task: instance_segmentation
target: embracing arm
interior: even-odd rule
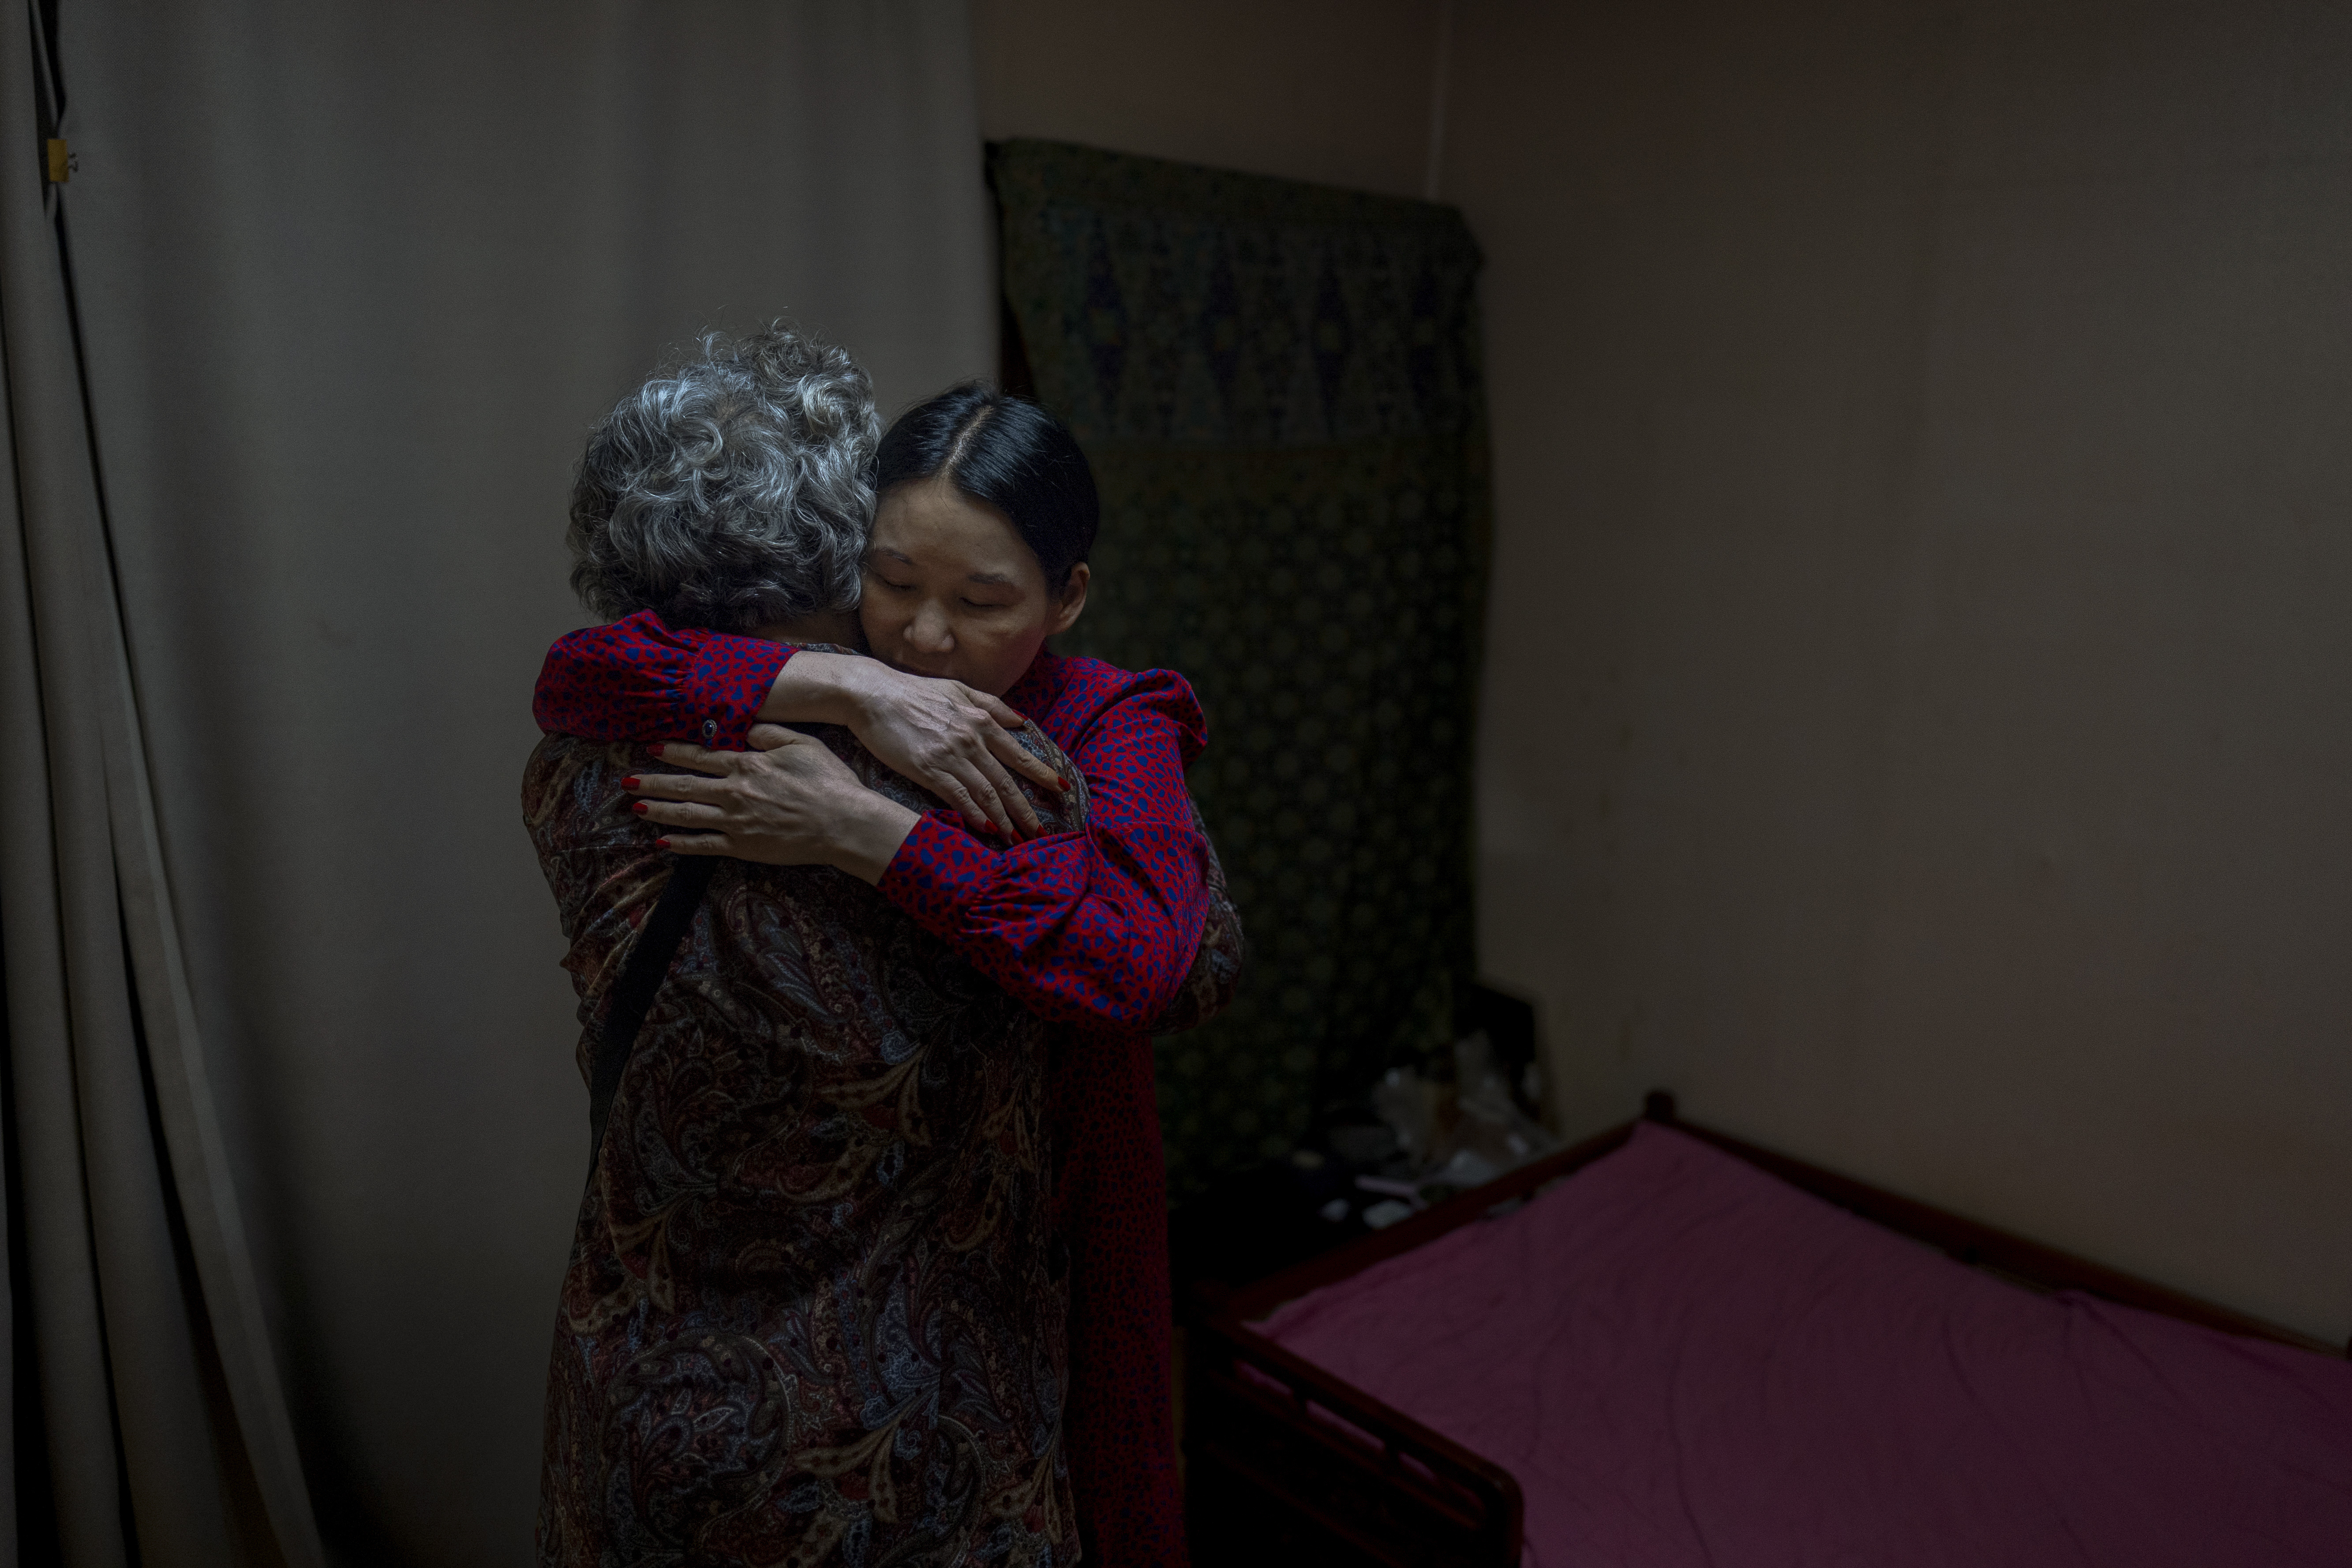
[[[1003,701],[957,682],[904,674],[873,658],[694,627],[671,627],[651,610],[566,635],[551,647],[534,694],[533,713],[542,731],[599,740],[684,741],[715,750],[740,750],[754,723],[840,723],[887,765],[934,793],[981,830],[1034,837],[1042,826],[1012,775],[1017,772],[1048,791],[1067,788],[1053,770],[1013,739],[1025,721]]]
[[[822,743],[787,731],[761,731],[758,752],[716,752],[671,742],[658,749],[664,762],[716,777],[662,775],[623,781],[653,822],[679,831],[666,842],[680,853],[726,855],[781,864],[826,863],[867,880],[1041,1017],[1125,1031],[1181,1029],[1205,1015],[1199,1005],[1171,1009],[1180,993],[1200,993],[1200,968],[1210,969],[1204,1000],[1213,1011],[1238,963],[1238,925],[1226,904],[1218,953],[1202,951],[1204,925],[1220,902],[1209,881],[1215,863],[1183,786],[1182,766],[1200,743],[1200,710],[1180,676],[1153,672],[1129,679],[1088,716],[1069,757],[1087,780],[1086,826],[999,849],[965,830],[948,811],[920,816],[860,785]]]
[[[1089,721],[1068,752],[1089,786],[1087,828],[999,848],[929,816],[916,821],[877,886],[888,897],[1026,1006],[1046,1018],[1125,1030],[1155,1028],[1194,969],[1212,901],[1208,880],[1213,859],[1183,784],[1183,766],[1202,742],[1198,703],[1180,676],[1154,671],[1140,677]]]
[[[534,692],[533,714],[542,731],[604,741],[686,741],[718,749],[740,749],[768,694],[795,652],[790,645],[693,627],[671,627],[647,609],[610,623],[586,627],[560,637],[550,648]]]
[[[942,814],[883,820],[888,802],[834,796],[832,821],[741,822],[769,844],[694,851],[835,864],[872,881],[1041,1015],[1118,1027],[1182,1028],[1223,1006],[1239,969],[1239,922],[1213,880],[1214,858],[1183,787],[1182,768],[1202,743],[1202,719],[1188,684],[1171,673],[1136,676],[1085,721],[1069,753],[1091,792],[1089,831],[1042,838],[1000,850],[961,831]],[[562,637],[550,652],[533,705],[542,729],[593,738],[685,740],[709,748],[740,748],[782,687],[772,717],[821,721],[839,710],[792,706],[811,700],[778,678],[823,668],[819,655],[754,638],[665,626],[649,611]],[[761,788],[731,782],[727,792],[639,790],[749,814]],[[955,795],[861,734],[886,763],[951,802]],[[703,828],[717,826],[709,813],[681,814],[656,805],[655,820]],[[839,786],[811,751],[803,784]],[[740,756],[724,766],[753,776],[768,767]],[[845,660],[887,672],[876,660]],[[678,765],[704,765],[673,752]]]

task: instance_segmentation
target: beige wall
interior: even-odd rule
[[[988,138],[1037,137],[1403,195],[1422,194],[1428,161],[1438,0],[972,0],[982,129]]]
[[[1567,1130],[1615,1121],[1662,1083],[1697,1118],[2332,1338],[2352,1327],[2352,28],[2319,6],[2261,0],[2135,5],[1545,5],[1457,0],[1444,184],[1484,244],[1499,517],[1482,764],[1484,962],[1493,978],[1538,998]],[[1416,195],[1425,158],[1434,5],[1091,5],[984,0],[977,5],[986,127]]]
[[[1499,517],[1485,738],[1483,952],[1490,972],[1538,995],[1571,1129],[1622,1117],[1648,1085],[1673,1086],[1695,1117],[2336,1339],[2352,1326],[2352,21],[2290,0],[1907,6],[1670,3],[1646,6],[1465,5],[1445,184],[1486,246]]]

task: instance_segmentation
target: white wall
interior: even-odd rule
[[[2266,0],[2137,6],[1665,2],[1645,7],[1457,0],[1444,182],[1483,244],[1499,516],[1483,750],[1482,953],[1492,978],[1538,998],[1567,1129],[1614,1121],[1663,1083],[1691,1116],[2331,1338],[2352,1329],[2352,852],[2347,415],[2352,415],[2352,97],[2342,93],[2352,32],[2322,6]],[[975,0],[983,127],[1414,195],[1425,159],[1436,4],[1154,5]]]

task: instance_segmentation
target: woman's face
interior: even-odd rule
[[[881,497],[866,559],[860,620],[872,653],[898,668],[924,676],[950,679],[1000,697],[1022,677],[1046,638],[1074,625],[1085,603],[1089,571],[1079,563],[1060,593],[1049,588],[1039,561],[1003,513],[959,491],[945,476],[900,483]]]

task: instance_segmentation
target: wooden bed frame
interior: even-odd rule
[[[1624,1144],[1636,1124],[1630,1121],[1324,1256],[1238,1290],[1202,1287],[1202,1321],[1188,1333],[1184,1429],[1193,1557],[1219,1568],[1259,1563],[1356,1568],[1511,1568],[1520,1562],[1523,1502],[1512,1475],[1250,1329],[1277,1306],[1516,1203]],[[2235,1334],[2262,1338],[2337,1357],[2352,1352],[1675,1119],[1674,1097],[1658,1091],[1646,1098],[1644,1119],[1675,1126],[1841,1207],[2032,1289],[2074,1289]]]

